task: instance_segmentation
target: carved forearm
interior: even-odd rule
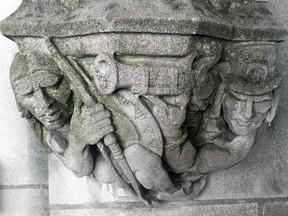
[[[195,157],[196,151],[195,147],[191,144],[191,142],[187,137],[187,133],[186,133],[179,138],[174,140],[169,140],[164,146],[164,150],[163,155],[164,159],[172,172],[179,173],[184,172],[189,168],[192,166]]]
[[[200,146],[198,149],[194,164],[191,169],[192,170],[198,173],[205,173],[216,170],[224,169],[232,166],[236,164],[245,158],[250,151],[251,147],[253,146],[255,137],[255,133],[251,134],[248,136],[236,136],[233,140],[229,141],[223,135],[213,140],[213,142],[207,142]]]
[[[203,145],[198,149],[194,164],[193,165],[189,170],[189,171],[199,173],[207,173],[212,171],[224,169],[232,166],[236,164],[246,157],[249,152],[250,152],[250,148],[241,150],[233,153],[229,151],[228,150],[217,146],[212,143],[207,143]]]
[[[64,163],[67,168],[74,172],[75,176],[82,177],[89,174],[93,171],[94,165],[93,158],[91,152],[90,146],[88,145],[81,147],[81,145],[76,146],[78,144],[73,142],[71,138],[69,141],[69,146],[66,150],[64,154]]]

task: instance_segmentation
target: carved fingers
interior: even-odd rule
[[[177,191],[177,190],[164,167],[163,167],[161,159],[158,155],[137,144],[127,147],[124,152],[126,159],[135,175],[137,179],[146,189],[160,191],[172,194]]]
[[[253,132],[245,136],[238,136],[234,138],[231,142],[225,142],[223,146],[226,149],[232,153],[236,154],[234,153],[240,152],[246,149],[250,149],[254,144],[255,142],[256,132]]]
[[[109,111],[105,109],[103,105],[99,103],[92,106],[88,106],[83,104],[79,106],[75,107],[73,115],[71,121],[71,134],[74,138],[75,144],[84,146],[89,145],[93,145],[100,141],[102,138],[113,131],[113,127],[110,118],[111,115]]]

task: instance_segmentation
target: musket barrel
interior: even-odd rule
[[[96,99],[91,95],[86,87],[85,88],[86,84],[85,83],[79,74],[75,72],[74,68],[73,68],[68,60],[61,55],[57,49],[53,44],[50,39],[51,38],[45,38],[45,43],[50,53],[67,80],[70,85],[71,89],[78,95],[79,95],[82,101],[86,104],[92,105],[97,103]]]
[[[85,87],[86,85],[82,78],[72,66],[68,60],[64,58],[51,41],[51,39],[46,37],[45,42],[46,46],[58,66],[69,83],[73,91],[80,96],[81,100],[85,103],[89,105],[95,105],[98,101],[95,96],[94,98],[89,90]],[[104,144],[108,147],[112,154],[114,158],[118,161],[119,165],[123,170],[138,196],[146,205],[150,205],[150,201],[142,193],[141,186],[134,175],[127,161],[126,160],[122,150],[120,146],[117,142],[117,139],[113,133],[104,136]],[[101,147],[101,142],[97,145]]]

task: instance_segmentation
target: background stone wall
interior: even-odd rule
[[[20,114],[17,109],[9,81],[9,68],[17,49],[16,45],[11,41],[1,36],[0,41],[0,66],[1,70],[0,87],[0,136],[1,140],[0,157],[0,215],[10,216],[27,215],[43,216],[51,214],[55,216],[66,215],[156,215],[173,216],[177,215],[214,216],[231,216],[288,216],[288,86],[288,41],[279,44],[278,70],[282,72],[284,79],[282,87],[282,96],[276,118],[270,128],[266,125],[261,127],[257,141],[250,155],[243,161],[237,165],[227,170],[213,173],[209,178],[209,182],[203,194],[196,200],[189,202],[175,202],[152,209],[147,209],[141,204],[136,203],[132,205],[112,204],[105,204],[99,205],[90,203],[83,191],[73,197],[74,201],[69,203],[69,198],[77,190],[62,187],[62,194],[57,194],[57,190],[50,188],[50,198],[54,198],[49,207],[48,178],[48,156],[36,140],[26,121],[20,118]],[[270,0],[268,5],[278,19],[288,27],[288,0]],[[4,18],[14,11],[22,0],[0,0],[0,19]],[[88,203],[75,202],[78,197],[85,197]],[[53,168],[50,172],[50,182],[56,182],[52,174],[56,174]],[[60,202],[59,197],[64,197]],[[72,185],[78,184],[74,182]]]
[[[13,93],[10,85],[9,76],[9,68],[12,62],[14,55],[17,51],[16,44],[1,35],[0,40],[0,66],[1,70],[0,87],[0,163],[0,215],[11,216],[29,216],[27,215],[44,216],[49,215],[48,200],[48,170],[47,165],[48,161],[46,152],[39,146],[29,125],[25,120],[21,118],[16,106]],[[22,0],[0,0],[0,20],[6,17],[14,11],[20,4]]]

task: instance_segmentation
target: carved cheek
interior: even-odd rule
[[[245,119],[250,119],[254,114],[254,112],[253,101],[247,100],[243,101],[240,101],[239,104],[239,114]]]
[[[34,116],[35,114],[35,109],[36,105],[33,97],[29,98],[24,96],[17,96],[17,99],[23,107],[23,108],[29,110]]]
[[[264,102],[254,103],[253,109],[254,107],[255,112],[261,114],[265,114],[267,113],[270,108],[271,110],[271,101],[262,101]]]
[[[70,96],[71,92],[71,90],[67,82],[66,81],[62,81],[64,82],[56,89],[47,89],[47,92],[53,99],[62,104],[66,104],[66,103]]]
[[[225,100],[224,103],[224,115],[229,118],[232,118],[232,120],[237,112],[235,111],[237,111],[239,106],[239,102],[237,102],[233,100]]]

